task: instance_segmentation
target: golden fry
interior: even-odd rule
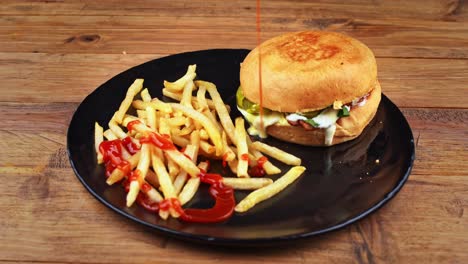
[[[242,178],[249,177],[248,172],[247,174],[248,169],[249,159],[248,152],[248,148],[246,138],[247,136],[244,125],[244,119],[240,117],[236,118],[235,122],[236,124],[235,129],[235,133],[237,145],[237,153],[238,161],[237,172],[237,176]]]
[[[126,95],[120,106],[118,110],[114,115],[114,119],[118,124],[122,123],[122,121],[131,104],[132,104],[133,97],[139,93],[143,86],[143,79],[136,79],[132,85],[128,88]]]
[[[174,82],[164,81],[164,87],[170,91],[173,92],[181,92],[188,81],[192,81],[196,76],[196,65],[189,65],[187,71],[185,75]]]
[[[282,162],[288,165],[293,165],[297,166],[301,164],[301,159],[278,148],[270,146],[266,144],[259,141],[251,143],[253,144],[250,145],[255,149]]]
[[[234,189],[241,190],[255,190],[269,185],[273,183],[273,180],[269,178],[232,178],[227,177],[223,178],[223,183],[228,186]]]
[[[97,157],[97,163],[99,164],[103,163],[103,156],[99,149],[100,144],[103,142],[104,138],[103,126],[102,128],[96,121],[95,123],[95,132],[94,136],[95,140],[95,149]]]
[[[147,88],[143,89],[140,93],[141,97],[144,102],[150,102],[152,99]]]
[[[176,110],[183,112],[187,116],[200,122],[208,133],[216,149],[216,155],[221,155],[223,152],[223,146],[220,133],[216,128],[214,124],[206,117],[202,114],[191,108],[178,104],[171,103],[170,105]]]
[[[234,125],[227,109],[223,101],[214,84],[209,82],[200,81],[196,81],[197,85],[201,87],[205,87],[210,95],[215,105],[215,108],[218,114],[221,123],[228,136],[233,143],[237,145],[236,142],[237,138],[236,138]]]
[[[298,178],[305,171],[305,167],[301,166],[296,166],[291,168],[287,173],[275,181],[271,184],[256,190],[251,193],[240,202],[236,205],[235,210],[237,212],[244,212],[248,210],[257,204],[273,196],[278,193],[284,189]]]

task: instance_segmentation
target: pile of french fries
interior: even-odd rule
[[[258,141],[253,143],[246,132],[243,117],[236,118],[234,123],[229,114],[231,109],[223,101],[215,85],[207,81],[196,80],[196,65],[190,65],[185,75],[174,82],[164,81],[163,95],[178,102],[164,102],[151,96],[147,88],[143,89],[143,79],[136,79],[129,88],[123,101],[109,122],[107,130],[95,122],[95,145],[98,163],[103,163],[103,156],[98,147],[104,141],[128,138],[140,149],[132,155],[126,150],[122,148],[122,156],[130,165],[133,171],[138,170],[137,178],[130,181],[126,201],[127,206],[131,207],[142,189],[152,202],[159,203],[167,199],[177,199],[182,206],[193,198],[200,185],[200,173],[209,169],[209,159],[223,160],[237,177],[224,177],[222,183],[237,190],[255,190],[236,205],[235,212],[244,212],[281,191],[298,178],[305,170],[300,159],[279,149]],[[260,159],[267,159],[264,154],[294,167],[275,181],[268,177],[250,178],[249,167],[255,166]],[[150,132],[163,135],[179,149],[161,149],[140,139],[148,136]],[[130,176],[118,167],[111,172],[106,181],[110,186]],[[281,173],[279,168],[268,160],[262,164],[266,176]],[[159,209],[160,218],[166,219],[170,216],[177,218],[179,216],[176,210],[170,208],[166,210]],[[131,130],[127,130],[127,125],[136,119],[140,122],[134,122]],[[128,114],[131,107],[136,110],[135,115]],[[200,156],[205,157],[204,161],[198,162]]]

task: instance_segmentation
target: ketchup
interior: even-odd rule
[[[215,203],[214,207],[207,209],[193,209],[177,210],[180,214],[180,218],[185,221],[191,222],[204,223],[212,223],[219,222],[223,221],[227,219],[233,214],[235,205],[234,192],[232,188],[227,186],[222,183],[222,176],[218,174],[210,174],[201,172],[199,175],[201,182],[205,183],[210,184],[209,192],[211,196],[215,199]]]
[[[134,126],[139,125],[137,124],[142,124],[139,120],[135,120],[130,122],[127,124],[127,126],[128,131],[132,132],[130,131],[134,130]]]
[[[261,27],[260,22],[261,24],[260,9],[260,0],[256,0],[256,23],[257,39],[258,59],[258,64],[259,84],[259,104],[260,110],[259,108],[260,120],[260,127],[263,127],[263,117],[264,113],[263,108],[263,99],[262,78],[262,73],[261,54],[261,50],[260,46],[261,42]]]
[[[137,144],[136,145],[130,137],[125,137],[122,141],[122,143],[125,148],[129,153],[133,155],[138,152],[138,151],[140,148]]]
[[[145,209],[152,212],[158,212],[160,209],[160,203],[151,201],[148,196],[144,193],[139,193],[137,197],[136,202]]]
[[[149,143],[163,150],[177,150],[177,149],[167,136],[157,134],[153,132],[149,132],[151,133],[148,133],[148,136],[141,138],[140,141],[142,144],[145,143]]]
[[[266,173],[263,167],[264,167],[264,165],[268,160],[267,158],[263,156],[257,160],[257,164],[249,169],[248,174],[253,177],[261,177],[265,176]]]
[[[122,156],[122,148],[123,148],[121,140],[117,139],[115,140],[107,141],[103,141],[99,146],[99,150],[103,156],[103,160],[106,165],[106,175],[109,176],[115,168],[117,168],[123,171],[126,176],[131,170],[131,166],[129,162],[125,160]]]

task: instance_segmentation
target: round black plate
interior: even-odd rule
[[[145,78],[144,87],[148,87],[153,97],[162,97],[161,91],[163,80],[175,80],[184,74],[189,64],[197,64],[197,78],[215,83],[223,97],[232,107],[231,116],[240,116],[235,106],[235,92],[239,85],[239,70],[240,64],[249,51],[222,49],[200,51],[178,54],[154,60],[132,68],[112,78],[86,97],[74,114],[68,130],[68,152],[72,167],[80,181],[97,199],[116,212],[133,220],[162,232],[179,238],[216,244],[231,245],[250,245],[267,244],[307,237],[337,229],[359,220],[379,208],[399,191],[409,176],[415,155],[414,144],[411,129],[401,112],[387,97],[383,96],[376,116],[360,137],[350,142],[327,148],[306,147],[285,143],[269,138],[266,142],[299,156],[307,170],[299,179],[282,192],[271,199],[259,204],[245,214],[235,214],[226,222],[215,224],[200,224],[188,223],[173,219],[164,221],[154,214],[148,212],[136,205],[130,208],[125,207],[125,192],[119,184],[112,186],[106,186],[103,166],[97,164],[94,148],[94,122],[96,121],[105,126],[124,98],[127,89],[136,78]],[[209,207],[213,202],[203,187],[187,207]],[[249,193],[236,191],[236,199],[239,201]],[[220,165],[215,162],[213,170],[222,173],[226,173]],[[288,166],[280,166],[285,172]]]

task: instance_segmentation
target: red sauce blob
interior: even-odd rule
[[[157,213],[159,211],[160,207],[159,203],[153,201],[145,194],[140,192],[137,197],[136,202],[145,209],[149,211]]]
[[[130,172],[131,166],[129,162],[125,160],[122,156],[122,148],[123,148],[121,140],[117,139],[115,140],[107,141],[103,141],[99,146],[99,151],[103,156],[103,160],[106,165],[106,175],[109,176],[115,168],[120,169],[126,176]]]
[[[138,152],[138,151],[140,148],[137,144],[136,145],[130,137],[125,137],[122,141],[122,143],[125,148],[129,153],[133,155]]]
[[[235,205],[234,192],[232,188],[227,186],[222,183],[222,176],[218,174],[210,174],[201,172],[199,176],[202,183],[206,183],[211,185],[209,189],[210,195],[215,199],[215,203],[214,207],[207,209],[182,209],[178,201],[172,203],[173,208],[179,213],[181,219],[188,222],[209,223],[221,222],[227,219],[233,214]]]
[[[128,132],[129,130],[130,132],[133,131],[135,126],[139,124],[143,124],[138,120],[136,120],[129,122],[127,125]]]
[[[249,158],[249,156],[246,152],[245,154],[243,154],[239,157],[243,160],[247,160],[248,162]]]
[[[257,160],[257,164],[249,169],[248,174],[253,177],[263,177],[267,174],[266,173],[264,169],[264,165],[268,160],[267,158],[263,156]]]
[[[149,143],[163,150],[177,150],[177,149],[167,136],[163,135],[160,135],[153,132],[149,132],[147,136],[140,139],[140,143]]]

